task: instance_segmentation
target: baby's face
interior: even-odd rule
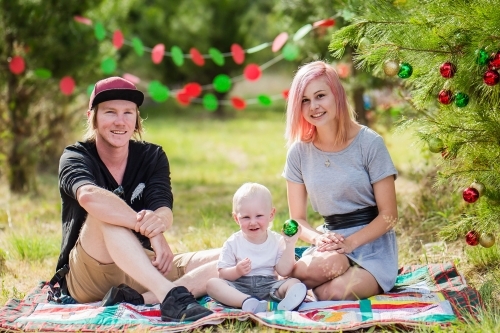
[[[242,198],[238,205],[236,207],[236,211],[234,218],[239,225],[243,233],[254,239],[264,235],[267,237],[267,230],[271,221],[274,219],[274,209],[269,201],[261,196],[253,195],[253,196]]]

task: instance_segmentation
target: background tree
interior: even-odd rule
[[[97,18],[106,15],[116,20],[127,10],[127,1],[107,1],[100,0],[66,1],[44,0],[40,1],[0,0],[0,59],[4,59],[0,64],[0,119],[0,150],[2,169],[6,170],[11,190],[18,192],[35,188],[35,177],[38,166],[45,163],[52,168],[57,168],[57,163],[66,134],[72,133],[75,115],[83,117],[86,103],[82,101],[76,114],[70,106],[79,93],[75,92],[67,96],[61,93],[58,82],[62,78],[69,75],[77,82],[95,82],[96,76],[103,53],[91,29],[73,20],[74,15],[87,15],[91,9]],[[12,65],[18,70],[22,68],[12,63],[16,56],[24,59],[25,68],[18,73],[12,72]]]
[[[440,233],[447,241],[464,237],[469,245],[491,246],[495,243],[494,235],[498,233],[500,216],[500,94],[498,70],[500,66],[500,13],[497,9],[499,2],[486,0],[464,1],[435,0],[423,1],[372,1],[363,1],[363,7],[352,8],[359,13],[349,25],[333,34],[330,46],[334,56],[341,58],[347,47],[354,47],[357,53],[355,60],[358,67],[372,72],[375,76],[383,78],[394,77],[393,81],[401,81],[407,88],[407,99],[419,116],[402,120],[403,128],[413,128],[430,152],[439,154],[437,160],[440,168],[436,185],[452,184],[455,190],[463,192],[463,202],[457,203],[460,213],[451,217],[449,225],[442,229]]]

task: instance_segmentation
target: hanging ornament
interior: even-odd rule
[[[327,18],[329,19],[325,19],[318,21],[317,21],[313,23],[313,27],[330,27],[335,25],[335,20],[332,18]]]
[[[349,77],[350,73],[350,67],[348,64],[344,63],[338,63],[336,67],[336,70],[339,77],[343,79]]]
[[[412,66],[408,63],[401,63],[400,68],[398,72],[398,76],[401,78],[405,79],[410,77],[412,75],[413,71],[413,70]]]
[[[289,95],[289,89],[285,89],[287,90],[282,91],[282,95],[285,100],[287,100]]]
[[[188,93],[184,90],[179,90],[176,95],[176,99],[179,104],[183,106],[186,106],[190,104],[190,100],[191,98]]]
[[[491,59],[489,62],[489,69],[495,70],[500,68],[500,51],[492,55]]]
[[[116,49],[120,49],[123,46],[124,42],[124,38],[123,34],[120,30],[116,30],[113,34],[112,41],[113,45]]]
[[[241,64],[244,62],[245,58],[245,52],[243,48],[240,45],[235,43],[231,45],[231,52],[233,59],[236,64]]]
[[[383,70],[386,75],[391,77],[397,75],[399,71],[399,67],[400,67],[398,62],[394,60],[389,60],[389,59],[383,62]]]
[[[91,96],[95,86],[94,84],[90,84],[89,86],[88,84],[86,91],[87,97],[90,97]]]
[[[453,95],[451,91],[451,90],[446,89],[443,89],[439,92],[438,97],[438,101],[442,104],[446,104],[444,105],[450,104],[453,100]]]
[[[468,203],[472,203],[476,202],[479,198],[479,191],[476,189],[471,187],[467,187],[463,192],[463,199]]]
[[[47,79],[51,77],[52,75],[51,71],[47,69],[43,68],[39,68],[39,69],[34,70],[34,74],[39,78],[43,79]]]
[[[76,22],[90,26],[92,25],[92,20],[89,19],[85,17],[75,15],[73,18]]]
[[[306,24],[298,30],[296,32],[293,37],[293,41],[297,41],[301,39],[310,32],[313,28],[312,24]]]
[[[125,73],[121,76],[126,80],[132,82],[134,84],[139,84],[141,81],[141,79],[134,75],[127,73]]]
[[[479,244],[479,235],[476,231],[470,230],[466,235],[466,243],[471,246],[475,246]]]
[[[66,76],[62,78],[59,83],[59,87],[61,91],[63,94],[68,96],[72,94],[75,88],[75,82],[73,78],[69,76]]]
[[[205,108],[209,111],[213,111],[217,110],[218,106],[218,101],[215,95],[209,93],[205,95],[204,94],[202,101],[203,104]]]
[[[429,150],[434,153],[439,153],[444,149],[444,145],[443,141],[439,138],[431,138],[428,142]]]
[[[482,66],[487,64],[489,60],[489,56],[487,52],[483,49],[480,49],[475,51],[476,57],[476,62],[480,65]]]
[[[167,100],[169,96],[169,89],[160,82],[155,80],[154,80],[149,83],[149,84],[147,89],[149,94],[154,101],[157,102],[163,102]]]
[[[295,60],[298,56],[299,54],[299,50],[297,46],[293,44],[288,43],[283,47],[282,52],[282,54],[285,60],[291,61]]]
[[[94,27],[94,34],[97,40],[102,41],[106,36],[106,31],[102,23],[98,22],[97,22]]]
[[[478,192],[479,196],[482,196],[484,193],[486,189],[484,184],[480,182],[474,181],[470,186],[471,188],[475,188]]]
[[[488,85],[491,86],[498,84],[500,80],[500,74],[495,70],[489,70],[485,72],[483,78],[483,82]]]
[[[250,64],[246,66],[244,70],[244,76],[247,80],[251,81],[255,81],[259,79],[260,78],[262,73],[260,68],[259,65],[255,64]]]
[[[246,105],[246,101],[241,98],[237,97],[232,97],[231,99],[231,103],[233,107],[237,110],[241,110],[245,109]]]
[[[109,74],[113,73],[116,69],[117,65],[116,61],[112,58],[110,57],[106,58],[101,62],[101,69],[104,74]]]
[[[246,53],[250,54],[258,52],[266,48],[272,44],[268,42],[264,43],[263,43],[259,45],[258,45],[246,50]]]
[[[489,233],[482,233],[479,238],[479,244],[484,247],[487,248],[488,248],[492,247],[495,243],[495,238],[493,234]]]
[[[211,47],[213,48],[209,48],[209,52],[208,50],[210,56],[214,62],[216,64],[219,66],[223,66],[225,62],[224,56],[222,54],[218,49]]]
[[[11,58],[9,64],[9,69],[13,74],[18,75],[22,73],[25,69],[25,62],[23,58],[19,56],[15,56]]]
[[[180,47],[174,45],[174,46],[171,47],[171,50],[170,50],[173,62],[179,67],[183,65],[184,61],[184,56],[182,51]]]
[[[262,94],[257,97],[259,103],[264,106],[270,106],[272,103],[272,101],[270,97]]]
[[[366,50],[370,47],[372,43],[370,39],[366,37],[362,37],[359,42],[358,45],[358,49],[362,51]]]
[[[205,61],[201,53],[195,48],[191,48],[190,51],[190,55],[193,62],[194,63],[198,66],[203,66],[205,63]]]
[[[468,105],[469,101],[469,96],[466,94],[461,92],[457,92],[454,96],[455,105],[458,107],[464,107]]]
[[[232,83],[231,79],[228,75],[224,74],[219,74],[214,78],[213,83],[214,89],[218,92],[224,93],[229,91],[231,88]]]
[[[287,41],[288,39],[288,33],[284,32],[283,32],[276,36],[272,44],[271,50],[274,52],[276,52],[280,50]]]
[[[447,78],[451,78],[455,75],[456,71],[456,68],[454,64],[450,62],[444,62],[440,67],[440,73],[442,77]]]
[[[200,84],[193,82],[194,83],[189,83],[184,86],[184,91],[190,96],[194,98],[199,96],[201,94],[202,90],[202,88]]]
[[[151,57],[154,64],[158,64],[162,62],[164,56],[165,48],[164,44],[158,44],[154,46],[152,50]]]
[[[132,45],[134,50],[138,56],[142,56],[144,53],[144,47],[142,42],[139,38],[135,37],[132,40]]]

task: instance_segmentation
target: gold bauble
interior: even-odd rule
[[[475,181],[469,186],[473,188],[474,188],[478,191],[480,196],[482,196],[484,194],[485,190],[485,186],[484,184],[480,182]]]
[[[494,245],[495,243],[495,238],[493,234],[489,233],[482,233],[480,236],[479,242],[482,247],[488,248]]]
[[[386,75],[390,76],[394,76],[398,74],[400,67],[399,63],[397,61],[388,59],[383,64],[383,70]]]

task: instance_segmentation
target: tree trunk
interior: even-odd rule
[[[364,94],[365,88],[361,86],[360,86],[353,88],[353,94],[354,108],[357,115],[357,120],[360,124],[368,126],[368,121],[366,117],[366,111],[365,109],[363,96]]]

